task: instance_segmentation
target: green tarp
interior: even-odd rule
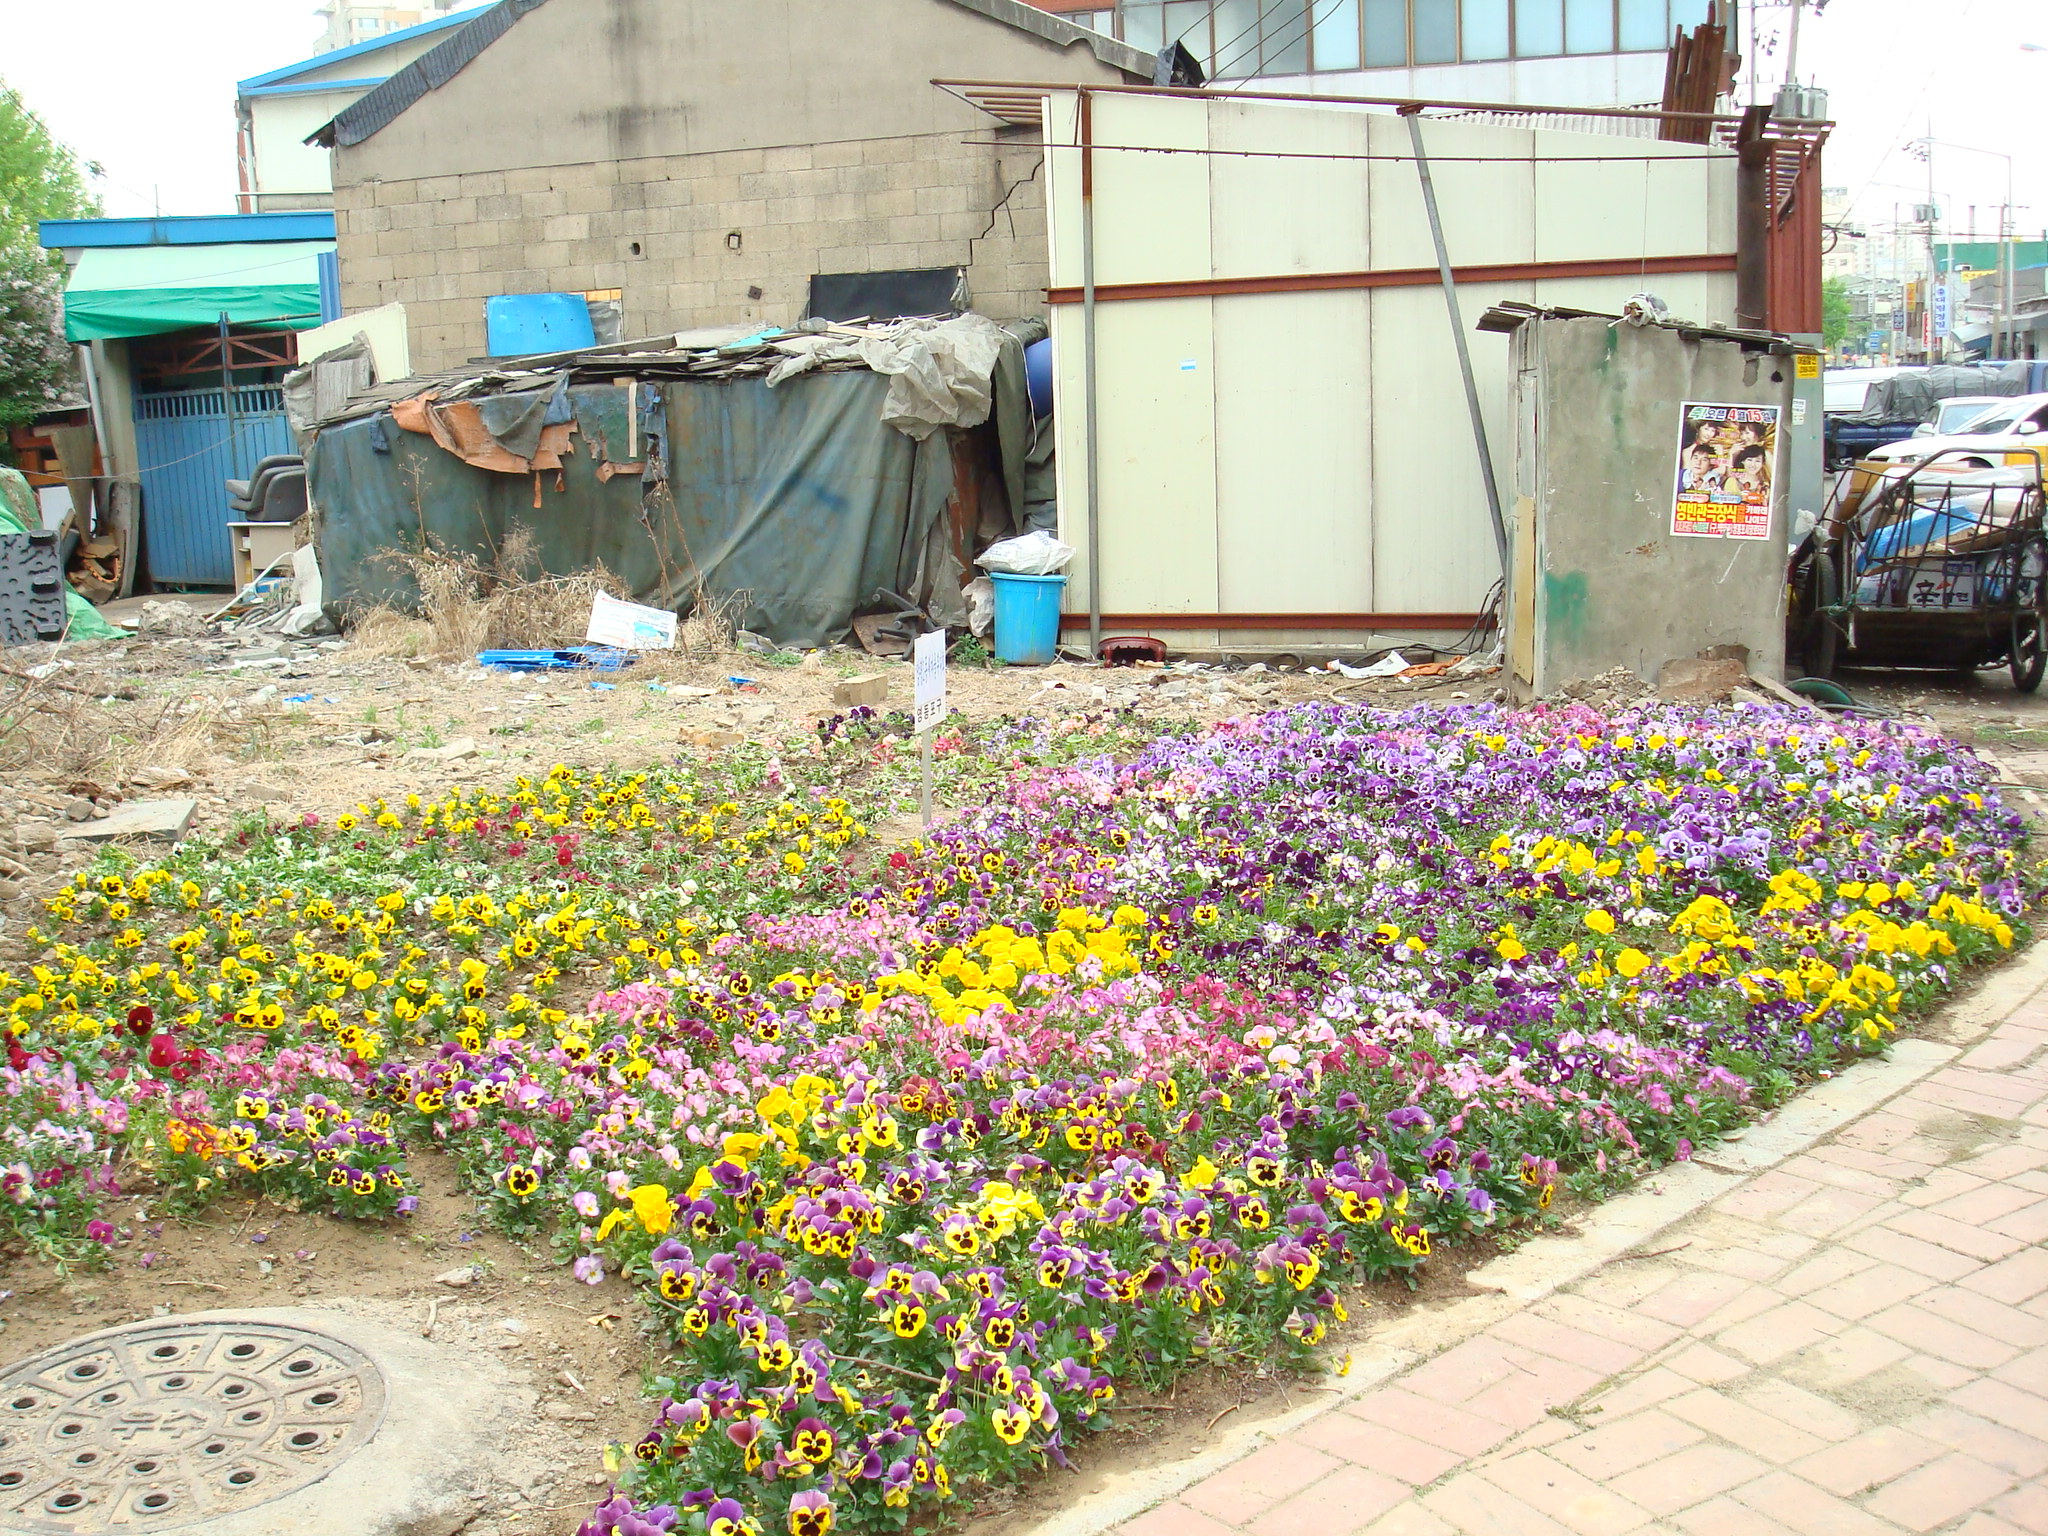
[[[33,489],[19,471],[0,465],[0,534],[21,533],[39,529],[43,526]],[[65,638],[73,642],[121,637],[125,632],[110,624],[81,596],[66,585],[67,624]]]
[[[741,623],[786,645],[815,646],[847,637],[852,616],[952,579],[955,606],[964,563],[947,519],[962,453],[984,455],[987,476],[1000,488],[1003,474],[993,432],[940,431],[919,443],[880,420],[890,380],[862,370],[804,376],[771,391],[760,378],[642,383],[637,395],[644,416],[638,434],[627,430],[627,391],[612,384],[571,386],[566,393],[578,427],[563,473],[509,474],[477,468],[379,414],[320,427],[308,458],[327,611],[338,619],[382,602],[413,609],[420,595],[404,563],[391,554],[428,544],[490,564],[514,529],[529,530],[541,570],[566,574],[600,564],[623,581],[636,601],[683,612],[700,590],[721,597],[746,593]],[[667,477],[647,480],[639,468],[600,479],[602,465],[649,459],[649,431],[658,437]]]
[[[278,243],[88,248],[81,253],[65,291],[65,332],[72,343],[152,335],[218,324],[224,314],[232,324],[265,329],[300,330],[319,323],[318,255],[335,249],[333,242],[303,241]]]

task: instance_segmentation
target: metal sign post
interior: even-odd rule
[[[913,649],[914,681],[915,686],[913,724],[919,743],[922,824],[928,831],[933,821],[931,735],[945,715],[947,637],[942,630],[917,636]]]

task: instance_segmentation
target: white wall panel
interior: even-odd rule
[[[1454,266],[1525,262],[1534,259],[1534,220],[1529,131],[1425,119],[1421,126],[1449,256]],[[1434,268],[1436,257],[1407,124],[1394,116],[1376,115],[1370,120],[1374,154],[1394,157],[1372,163],[1371,198],[1372,263],[1375,269]]]
[[[1208,146],[1208,104],[1198,100],[1096,94],[1093,101],[1093,140],[1098,147],[1094,153],[1096,277],[1097,285],[1210,277],[1211,163],[1206,153],[1142,153],[1134,148],[1203,150]]]
[[[1373,532],[1371,498],[1373,443],[1369,296],[1355,291],[1219,299],[1214,303],[1218,533],[1217,576],[1221,612],[1363,612],[1372,609]],[[1274,366],[1284,356],[1293,366]]]
[[[1370,265],[1368,180],[1374,164],[1364,159],[1266,158],[1224,154],[1213,157],[1210,174],[1214,209],[1212,242],[1214,275],[1221,277],[1366,270]],[[1370,116],[1360,111],[1275,111],[1270,104],[1223,101],[1210,106],[1212,147],[1227,151],[1281,152],[1301,156],[1363,156],[1370,153]]]

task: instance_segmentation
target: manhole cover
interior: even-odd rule
[[[60,1346],[0,1373],[0,1527],[26,1532],[83,1533],[163,1530],[270,1501],[325,1476],[376,1433],[387,1401],[383,1376],[367,1355],[335,1338],[306,1329],[258,1321],[136,1324]]]

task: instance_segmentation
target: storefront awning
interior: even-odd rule
[[[234,325],[279,330],[305,329],[320,323],[317,256],[335,249],[331,241],[280,243],[88,248],[81,252],[65,292],[65,332],[71,342],[144,336],[218,324],[224,315]]]

